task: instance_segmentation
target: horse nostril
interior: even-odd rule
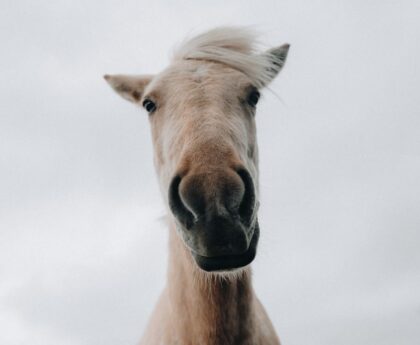
[[[170,183],[169,192],[169,206],[176,219],[182,224],[184,228],[189,230],[195,226],[199,220],[202,222],[211,222],[213,218],[221,216],[225,217],[229,214],[234,218],[238,217],[244,226],[250,226],[252,222],[255,211],[255,204],[256,200],[254,184],[251,176],[246,169],[241,168],[235,171],[231,170],[224,170],[217,174],[195,174],[184,176],[176,175]]]
[[[177,219],[183,224],[186,229],[190,229],[194,222],[194,216],[187,208],[182,201],[179,192],[179,187],[182,178],[178,175],[173,178],[173,179],[170,185],[169,190],[169,206],[171,210]]]
[[[245,192],[243,198],[239,207],[239,214],[241,218],[245,223],[249,224],[251,223],[254,212],[256,198],[254,184],[251,176],[246,169],[241,169],[236,172],[241,178],[244,184],[245,188]]]

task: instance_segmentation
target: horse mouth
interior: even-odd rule
[[[259,229],[258,222],[255,226],[254,232],[248,249],[244,253],[235,255],[228,255],[208,257],[204,256],[198,254],[191,250],[192,255],[200,269],[209,272],[225,271],[229,271],[243,267],[249,265],[254,259],[256,255],[256,251],[259,237]]]

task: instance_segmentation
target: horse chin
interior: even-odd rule
[[[224,273],[229,274],[237,271],[242,269],[250,264],[254,259],[256,255],[258,241],[259,239],[259,227],[257,221],[254,227],[253,235],[248,248],[246,252],[236,255],[227,255],[212,257],[208,257],[200,255],[195,252],[191,250],[192,255],[198,267],[202,270],[208,272],[212,272],[224,274]]]

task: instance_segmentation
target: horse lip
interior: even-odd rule
[[[256,255],[257,244],[259,237],[259,230],[258,223],[256,223],[253,235],[249,246],[246,252],[241,254],[233,255],[226,255],[209,257],[203,256],[198,254],[192,250],[191,251],[193,257],[198,266],[203,270],[209,272],[230,270],[240,268],[246,266],[251,263],[254,259]]]

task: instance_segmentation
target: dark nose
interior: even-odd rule
[[[255,204],[255,191],[251,176],[245,168],[235,170],[227,169],[196,173],[188,173],[182,177],[177,174],[171,182],[169,193],[169,204],[172,212],[182,226],[183,237],[191,249],[204,256],[212,256],[240,254],[247,250],[252,236],[251,224],[253,219]]]

